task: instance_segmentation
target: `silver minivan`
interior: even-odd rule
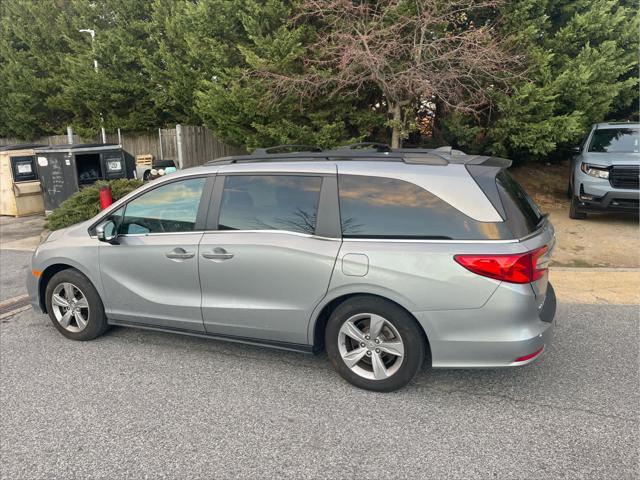
[[[56,328],[69,339],[90,341],[114,325],[152,329],[312,353],[324,351],[339,374],[357,387],[386,392],[405,386],[424,365],[436,368],[508,367],[529,364],[549,346],[557,301],[548,279],[548,265],[555,240],[553,226],[506,170],[510,161],[447,150],[391,150],[378,144],[374,150],[343,148],[331,151],[299,151],[259,150],[250,155],[222,159],[149,182],[88,221],[52,233],[35,251],[27,284],[33,307],[49,315]]]

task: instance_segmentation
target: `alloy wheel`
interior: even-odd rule
[[[78,333],[85,329],[88,323],[89,317],[89,304],[83,292],[74,284],[67,282],[63,282],[56,286],[52,294],[51,302],[54,315],[59,324],[66,330],[73,333]]]
[[[344,362],[353,372],[362,377],[372,380],[384,380],[397,372],[401,365],[405,354],[404,349],[404,344],[400,335],[391,322],[382,316],[370,313],[361,313],[348,318],[339,330],[338,341],[339,352]]]

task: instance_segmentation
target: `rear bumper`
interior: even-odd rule
[[[424,328],[430,343],[433,368],[487,368],[521,366],[532,362],[541,355],[551,342],[555,323],[556,299],[553,287],[549,284],[543,303],[534,294],[531,285],[516,285],[502,283],[486,304],[480,309],[419,312],[413,313]],[[526,360],[516,361],[529,356]]]

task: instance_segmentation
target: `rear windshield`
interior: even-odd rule
[[[496,183],[501,201],[504,207],[508,224],[515,238],[520,238],[534,232],[540,224],[543,218],[537,206],[517,181],[515,181],[507,171],[503,170],[496,175]]]
[[[589,146],[589,152],[616,153],[636,153],[640,152],[640,129],[636,128],[622,127],[624,128],[615,128],[599,129],[595,130],[591,139]]]

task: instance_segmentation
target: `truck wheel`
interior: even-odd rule
[[[584,219],[588,216],[585,212],[579,210],[577,198],[573,195],[572,194],[569,213],[569,217],[572,219]]]

